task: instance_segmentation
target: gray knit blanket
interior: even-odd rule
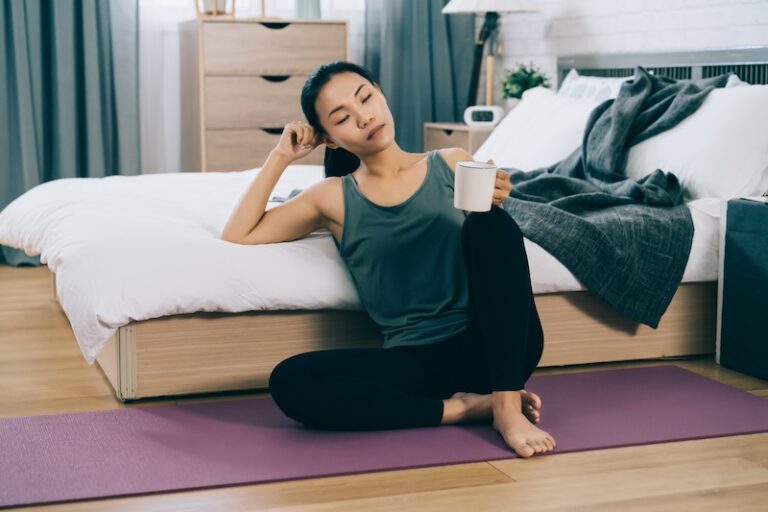
[[[679,80],[650,74],[643,67],[636,67],[633,78],[622,85],[617,97],[597,105],[588,119],[581,146],[565,159],[548,167],[527,171],[511,168],[501,168],[511,174],[512,190],[503,207],[519,225],[524,235],[558,259],[592,293],[631,319],[656,328],[673,297],[682,278],[689,257],[694,230],[690,211],[683,201],[683,191],[676,175],[659,169],[637,181],[627,178],[624,169],[630,147],[674,126],[696,110],[713,88],[725,86],[730,73],[699,80]]]

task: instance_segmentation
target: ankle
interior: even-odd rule
[[[522,404],[522,397],[521,390],[511,391],[507,390],[501,391],[493,391],[491,394],[491,401],[494,407],[500,407],[513,406],[520,408]]]

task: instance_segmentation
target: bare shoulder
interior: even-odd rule
[[[310,193],[314,203],[323,216],[327,228],[328,221],[338,223],[343,222],[343,200],[342,177],[331,176],[333,177],[327,177],[313,184],[305,190]]]
[[[455,167],[457,162],[462,161],[474,161],[474,158],[465,149],[456,147],[449,148],[444,148],[437,150],[440,154],[448,164],[451,170],[455,172]]]

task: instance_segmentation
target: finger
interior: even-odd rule
[[[309,126],[306,127],[305,140],[305,145],[311,145],[313,140],[313,129]]]
[[[289,139],[289,143],[292,145],[298,144],[300,139],[300,135],[295,125],[292,125],[288,127]]]

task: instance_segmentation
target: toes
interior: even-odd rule
[[[534,448],[528,444],[524,443],[514,446],[515,451],[520,455],[524,457],[528,457],[532,456],[535,452]]]
[[[526,391],[526,393],[530,401],[533,405],[537,409],[541,408],[541,399],[537,394],[530,391]]]
[[[522,394],[523,401],[536,409],[541,409],[541,400],[539,396],[532,392],[528,391],[524,391]]]

